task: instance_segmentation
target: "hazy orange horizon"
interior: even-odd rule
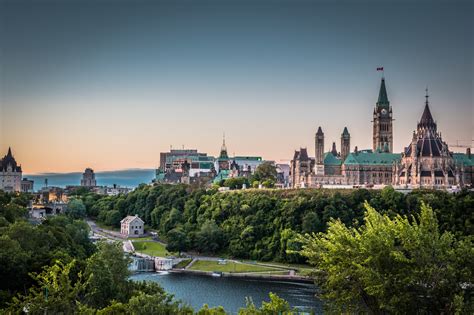
[[[10,145],[25,173],[62,172],[81,172],[88,166],[97,171],[136,168],[155,168],[159,163],[159,153],[173,147],[193,148],[217,157],[225,131],[229,154],[262,156],[266,160],[290,160],[297,149],[305,146],[314,157],[314,135],[319,125],[323,128],[327,152],[334,140],[340,150],[340,134],[346,126],[351,134],[351,150],[372,148],[372,113],[378,96],[381,74],[375,68],[383,66],[394,119],[394,152],[401,152],[409,143],[424,106],[425,87],[429,87],[431,113],[451,150],[465,152],[465,148],[452,147],[458,141],[471,147],[474,133],[473,56],[474,21],[472,17],[472,2],[396,3],[340,3],[336,1],[281,2],[215,3],[185,6],[172,2],[98,1],[85,5],[81,2],[38,3],[8,1],[0,3],[0,50],[0,157],[5,154]]]

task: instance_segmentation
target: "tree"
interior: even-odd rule
[[[259,165],[258,165],[253,175],[253,181],[251,182],[256,181],[262,182],[268,180],[274,182],[275,182],[277,177],[277,173],[275,165],[271,162],[266,161]]]
[[[181,227],[178,227],[173,229],[168,232],[167,237],[168,243],[166,249],[171,252],[177,252],[181,253],[181,252],[186,250],[188,245],[187,238],[186,234]]]
[[[297,238],[297,233],[290,229],[283,229],[280,235],[280,259],[293,263],[297,262],[301,262],[301,256],[297,255],[298,250],[301,248],[301,244]]]
[[[119,211],[117,210],[112,210],[107,212],[106,217],[104,223],[107,225],[112,226],[116,226],[116,227],[120,226],[120,222],[122,218],[122,217]]]
[[[128,267],[130,260],[124,256],[121,243],[118,242],[110,244],[105,242],[101,242],[97,245],[99,250],[86,261],[85,275],[89,280],[87,287],[86,301],[90,306],[100,308],[107,306],[112,300],[116,300],[120,302],[126,302],[129,294],[128,283],[129,272]]]
[[[75,219],[84,218],[86,215],[86,208],[82,200],[78,199],[73,199],[68,203],[67,214],[70,216]]]
[[[224,181],[223,186],[225,187],[229,187],[231,190],[236,189],[242,189],[244,184],[248,187],[249,185],[248,179],[243,177],[236,177],[232,178],[229,178]]]
[[[220,249],[223,242],[223,235],[222,231],[218,226],[214,220],[208,220],[204,222],[200,230],[196,236],[196,244],[198,249],[202,252],[206,252],[215,253]]]
[[[473,283],[474,258],[473,241],[471,236],[457,241],[450,232],[439,233],[437,219],[431,208],[422,203],[420,216],[410,218],[398,215],[393,220],[387,215],[381,215],[366,203],[366,209],[363,226],[356,228],[348,228],[339,220],[331,220],[327,233],[300,236],[300,240],[304,245],[300,253],[307,258],[315,267],[315,280],[322,292],[322,297],[329,302],[325,304],[335,312],[409,313],[415,310],[420,313],[452,313],[472,310],[471,289],[466,283]]]
[[[45,267],[43,272],[31,274],[37,285],[31,288],[28,294],[14,299],[9,311],[15,313],[21,313],[26,309],[28,313],[35,314],[72,314],[77,312],[78,306],[76,302],[84,292],[86,282],[83,278],[81,273],[75,274],[72,272],[76,265],[76,261],[74,260],[67,264],[58,261],[52,266]]]
[[[310,211],[305,214],[302,221],[302,233],[321,232],[323,228],[323,227],[317,213],[313,211]]]
[[[251,299],[247,299],[245,308],[241,308],[238,313],[240,315],[265,315],[284,314],[289,315],[296,314],[300,313],[295,309],[291,309],[289,303],[272,292],[271,292],[269,293],[270,301],[268,302],[263,301],[261,307],[257,308]]]
[[[5,291],[14,289],[19,286],[21,287],[21,283],[25,281],[27,276],[27,270],[29,257],[30,255],[22,249],[19,242],[11,239],[8,235],[2,235],[0,238],[0,286],[0,290]]]

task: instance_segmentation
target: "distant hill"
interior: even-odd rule
[[[155,169],[127,169],[125,170],[97,172],[96,174],[96,178],[98,186],[110,186],[114,184],[124,187],[136,187],[142,183],[150,183],[155,176]],[[74,172],[70,173],[47,173],[30,175],[25,173],[22,177],[34,180],[34,189],[37,190],[44,186],[44,180],[48,178],[48,186],[64,187],[68,185],[80,185],[80,181],[82,176],[82,172]]]

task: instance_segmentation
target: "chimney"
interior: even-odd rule
[[[357,156],[358,152],[358,146],[355,146],[354,152]]]
[[[466,150],[466,154],[470,160],[471,158],[471,148],[467,148]]]

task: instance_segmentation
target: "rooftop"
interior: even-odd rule
[[[369,152],[361,152],[355,153],[353,152],[349,154],[344,162],[344,165],[390,165],[394,162],[401,159],[401,154],[388,153],[382,152],[375,152],[377,153]]]

